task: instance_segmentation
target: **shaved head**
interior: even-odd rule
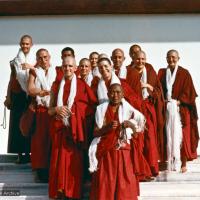
[[[167,56],[168,56],[173,53],[177,54],[178,58],[179,56],[179,54],[177,50],[173,49],[172,49],[167,52]]]
[[[71,63],[72,63],[74,67],[78,66],[76,65],[76,61],[74,57],[70,56],[68,56],[64,58],[62,64],[65,65],[65,64],[70,62]]]
[[[119,52],[124,55],[124,51],[122,49],[118,48],[117,48],[112,51],[112,55],[113,55]]]

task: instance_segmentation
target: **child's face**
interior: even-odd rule
[[[32,42],[30,38],[23,38],[20,43],[20,46],[24,54],[28,54],[32,46]]]

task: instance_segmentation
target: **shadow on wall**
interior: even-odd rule
[[[16,45],[22,34],[28,34],[32,35],[37,44],[52,44],[75,43],[116,43],[126,43],[131,41],[146,42],[191,42],[200,41],[200,28],[199,23],[200,19],[200,15],[90,15],[74,16],[57,16],[11,17],[0,17],[0,45]]]

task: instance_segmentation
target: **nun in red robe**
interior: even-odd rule
[[[57,77],[52,87],[51,106],[49,110],[49,114],[52,115],[51,129],[50,130],[52,142],[52,147],[50,167],[49,190],[49,198],[60,198],[64,197],[76,199],[81,199],[82,195],[84,164],[83,153],[87,146],[87,118],[93,115],[96,101],[96,98],[93,92],[85,82],[77,78],[75,74],[76,67],[74,58],[68,57],[63,60],[62,70],[57,67]]]

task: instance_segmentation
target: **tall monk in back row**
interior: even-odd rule
[[[126,78],[127,82],[136,93],[143,99],[142,104],[142,112],[145,116],[147,121],[146,126],[147,128],[144,133],[144,145],[143,150],[145,157],[148,162],[151,169],[152,175],[155,176],[159,173],[158,160],[164,160],[164,137],[163,133],[164,121],[164,100],[163,95],[162,88],[156,73],[152,66],[146,65],[146,55],[144,51],[139,51],[135,53],[133,66],[130,68]]]
[[[178,170],[181,168],[181,172],[187,172],[186,161],[191,160],[197,158],[197,148],[199,139],[199,135],[197,126],[197,122],[198,118],[195,100],[197,95],[191,76],[188,70],[178,65],[179,57],[178,51],[174,50],[169,50],[167,53],[167,58],[168,67],[160,69],[158,75],[163,88],[165,100],[166,100],[166,129],[167,138],[168,170]],[[181,159],[181,166],[179,164]]]
[[[89,86],[75,75],[76,65],[74,57],[66,57],[63,61],[62,68],[57,68],[57,76],[51,90],[51,101],[49,111],[49,113],[52,117],[51,128],[50,130],[52,142],[52,146],[50,167],[49,190],[49,197],[55,199],[59,198],[76,199],[81,199],[82,195],[84,164],[84,152],[87,147],[87,118],[94,114],[96,102],[96,98]],[[59,71],[62,70],[62,73]]]

